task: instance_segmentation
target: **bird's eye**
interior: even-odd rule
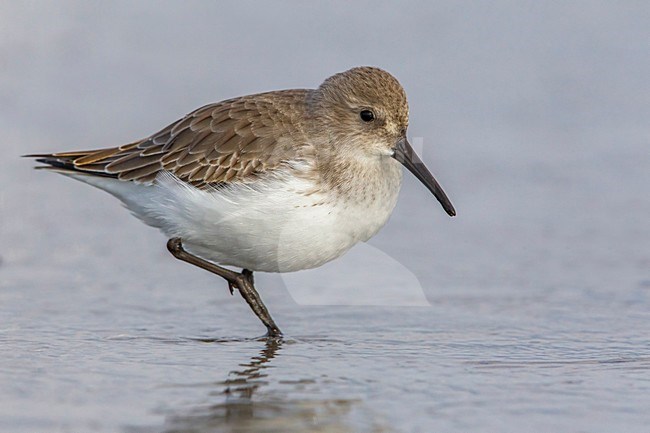
[[[376,118],[375,117],[374,113],[370,110],[364,110],[360,112],[360,118],[365,122],[370,122],[374,120]]]

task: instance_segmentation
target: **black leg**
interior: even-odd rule
[[[275,323],[256,290],[254,286],[253,275],[252,271],[245,269],[240,273],[224,268],[194,255],[188,252],[184,249],[180,238],[172,238],[167,243],[168,250],[178,259],[194,265],[222,277],[228,282],[232,294],[234,289],[238,289],[241,295],[249,305],[253,311],[266,327],[268,337],[281,337],[282,333]]]

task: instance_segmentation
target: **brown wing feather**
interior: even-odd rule
[[[304,133],[299,126],[302,120],[297,117],[304,113],[306,90],[289,90],[241,97],[202,107],[146,139],[114,148],[40,155],[42,161],[61,168],[93,174],[116,177],[120,179],[145,183],[152,182],[161,170],[168,170],[180,178],[199,187],[233,181],[245,181],[263,172],[274,169],[284,162],[294,159],[304,141]],[[293,145],[270,151],[273,146],[277,147],[279,142],[289,142]]]

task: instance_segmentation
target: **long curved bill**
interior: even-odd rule
[[[423,163],[408,142],[406,138],[402,138],[397,144],[394,149],[393,157],[407,168],[415,177],[421,181],[440,203],[449,216],[455,216],[456,212],[452,204],[440,185]]]

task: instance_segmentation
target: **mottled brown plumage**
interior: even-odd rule
[[[276,168],[284,162],[295,158],[301,143],[307,143],[302,126],[305,122],[304,111],[307,90],[287,90],[240,97],[205,106],[196,110],[147,138],[136,142],[113,148],[87,151],[65,152],[39,156],[50,162],[58,162],[60,167],[93,174],[114,176],[121,180],[145,183],[152,182],[161,170],[169,171],[182,180],[199,187],[232,181],[244,181],[268,170]]]

